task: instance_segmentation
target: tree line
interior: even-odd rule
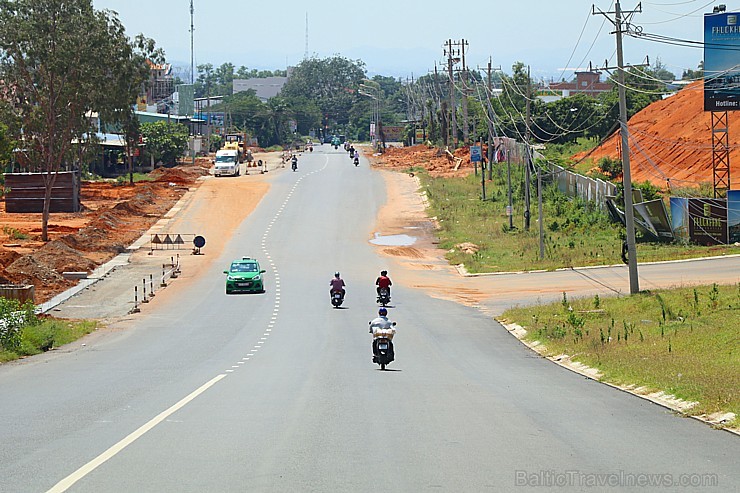
[[[44,171],[46,192],[42,236],[46,239],[49,199],[57,173],[62,168],[84,169],[96,141],[93,113],[97,114],[102,128],[115,129],[124,136],[124,154],[130,162],[144,135],[147,139],[147,152],[173,162],[184,149],[188,129],[156,124],[141,126],[134,112],[137,97],[146,89],[150,76],[150,63],[164,63],[165,55],[153,40],[141,34],[130,39],[115,12],[94,9],[91,0],[0,0],[0,79],[4,85],[0,99],[0,164],[15,159],[27,171]],[[233,78],[285,76],[287,71],[250,69],[226,63],[218,67],[208,64],[199,65],[195,96],[224,96],[219,106],[210,109],[226,113],[233,126],[258,138],[262,146],[285,145],[312,133],[317,137],[342,133],[352,140],[370,140],[370,124],[376,119],[385,124],[408,124],[408,141],[415,127],[424,127],[427,140],[442,146],[453,136],[462,137],[465,128],[450,129],[452,110],[459,116],[463,96],[468,101],[468,129],[473,140],[486,136],[491,122],[498,134],[516,137],[530,130],[535,140],[552,143],[570,142],[582,137],[603,137],[612,131],[617,118],[616,89],[593,99],[580,95],[545,103],[535,97],[537,90],[521,62],[513,65],[511,74],[495,73],[491,84],[501,91],[496,95],[480,89],[487,83],[478,71],[454,75],[457,105],[450,107],[449,86],[431,73],[413,81],[378,75],[369,78],[363,61],[336,55],[326,58],[308,57],[294,67],[280,94],[263,103],[252,90],[233,94]],[[627,79],[630,116],[661,96],[671,75],[659,61],[651,68],[630,68]],[[701,77],[701,68],[682,74],[686,77]],[[530,102],[531,124],[525,120],[527,98]]]

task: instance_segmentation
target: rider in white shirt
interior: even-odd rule
[[[395,333],[394,323],[387,318],[387,310],[385,307],[381,307],[378,312],[378,316],[370,322],[370,327],[369,332],[373,334],[373,342],[372,346],[373,354],[373,362],[376,362],[375,358],[378,352],[377,345],[378,339],[381,337],[386,337],[392,340],[393,336]]]

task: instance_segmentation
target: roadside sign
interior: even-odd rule
[[[512,207],[507,205],[506,208],[506,216],[508,217],[512,216]]]
[[[481,146],[471,146],[470,149],[471,162],[481,162],[482,160],[482,151]]]

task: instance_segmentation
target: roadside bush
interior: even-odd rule
[[[612,180],[621,177],[623,170],[623,168],[621,160],[609,157],[603,157],[598,161],[597,165],[599,169],[605,176]]]
[[[10,351],[16,351],[20,348],[22,339],[22,331],[24,326],[36,324],[38,320],[35,315],[33,303],[29,301],[22,305],[18,300],[12,300],[0,297],[0,348]]]

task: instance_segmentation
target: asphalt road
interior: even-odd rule
[[[661,407],[573,374],[531,353],[481,311],[438,299],[402,285],[394,286],[391,318],[397,321],[396,361],[383,373],[371,361],[367,322],[376,315],[373,280],[386,263],[367,242],[379,206],[385,201],[383,180],[364,163],[356,169],[345,153],[322,146],[301,158],[298,172],[278,171],[271,177],[273,187],[254,213],[242,223],[218,260],[180,296],[159,300],[125,330],[112,330],[91,339],[86,347],[0,367],[0,492],[73,491],[77,492],[330,491],[528,491],[558,487],[560,491],[740,491],[738,438],[689,419],[681,419]],[[223,270],[230,259],[244,255],[256,256],[266,269],[266,294],[225,296]],[[344,309],[331,309],[327,283],[337,269],[349,284]]]

